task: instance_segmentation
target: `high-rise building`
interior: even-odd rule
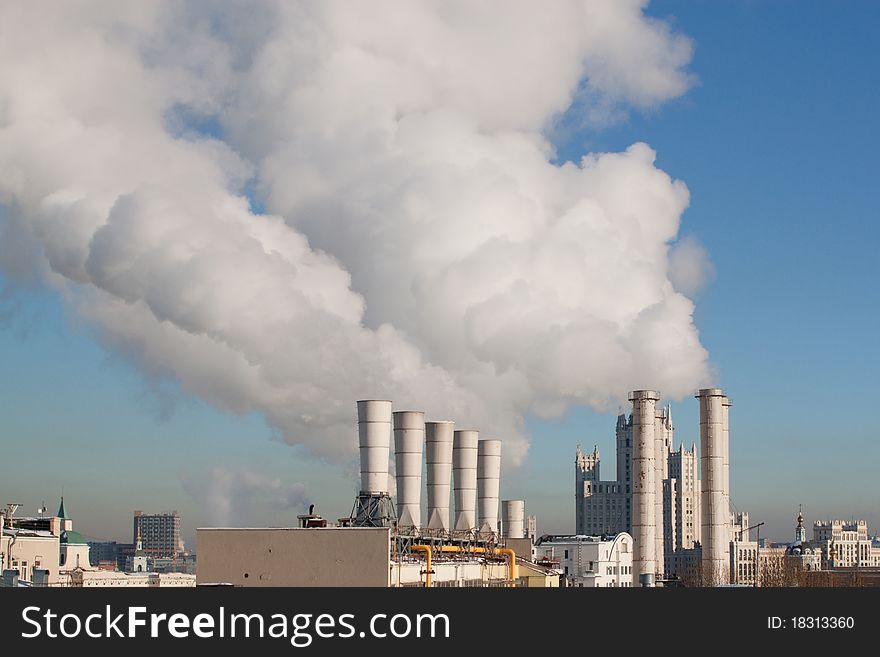
[[[700,481],[698,477],[699,465],[695,443],[688,451],[682,443],[677,451],[668,451],[668,478],[664,483],[664,542],[666,561],[666,572],[677,573],[683,565],[682,558],[683,550],[692,550],[700,541]]]
[[[654,428],[654,462],[651,468],[655,481],[652,489],[656,494],[650,515],[658,528],[654,535],[658,574],[672,577],[693,570],[699,561],[701,538],[701,493],[700,464],[695,443],[687,449],[682,442],[676,449],[670,406],[656,410]],[[578,445],[575,458],[576,490],[576,533],[591,535],[613,535],[620,532],[633,533],[633,416],[620,413],[615,428],[617,453],[616,469],[617,477],[613,480],[602,480],[600,473],[600,456],[598,446],[592,452],[584,452]]]
[[[630,497],[628,487],[617,481],[602,481],[600,477],[600,459],[598,447],[594,448],[593,452],[584,453],[578,445],[576,452],[576,534],[581,535],[613,535],[628,531],[629,523],[629,501]]]
[[[169,513],[147,514],[139,510],[135,510],[133,521],[133,542],[137,544],[139,535],[143,548],[143,552],[147,557],[175,559],[179,553],[183,552],[183,544],[180,531],[180,516],[176,510]]]

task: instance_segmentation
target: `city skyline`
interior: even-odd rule
[[[875,154],[880,146],[880,63],[871,30],[880,11],[869,2],[838,6],[789,2],[705,4],[652,1],[644,11],[672,34],[657,78],[671,85],[646,100],[634,92],[608,107],[574,103],[545,133],[559,164],[592,153],[621,153],[643,141],[657,154],[653,167],[688,186],[689,202],[672,239],[688,265],[677,281],[695,303],[692,325],[708,354],[707,371],[731,398],[730,461],[731,502],[748,513],[770,540],[790,540],[799,504],[809,521],[863,517],[874,534],[880,524],[880,485],[875,475],[880,453],[870,402],[878,392],[878,351],[872,341],[880,325],[880,307],[870,283],[879,272],[873,251],[880,238],[872,190]],[[1,246],[0,356],[9,375],[0,380],[0,433],[7,467],[0,481],[1,502],[21,502],[29,515],[44,501],[51,510],[62,490],[79,532],[97,538],[127,540],[133,510],[180,510],[186,547],[194,547],[194,528],[245,519],[252,524],[292,524],[310,502],[328,519],[349,514],[357,486],[356,454],[340,449],[321,453],[321,430],[293,446],[274,405],[210,403],[188,379],[139,356],[120,335],[110,335],[99,314],[84,314],[76,286],[54,287],[59,275],[24,277],[12,231],[14,189],[0,189]],[[613,472],[616,407],[628,408],[616,390],[657,387],[666,400],[664,386],[649,377],[663,367],[651,366],[644,380],[609,383],[595,410],[547,385],[539,386],[519,428],[507,406],[497,412],[505,421],[486,427],[484,435],[531,447],[521,465],[502,463],[502,499],[526,499],[526,513],[537,515],[539,533],[570,533],[573,529],[574,446],[600,449],[606,471]],[[668,376],[680,388],[670,397],[677,443],[699,443],[697,380]],[[257,213],[267,205],[284,206],[276,191],[251,184],[241,192]],[[368,327],[395,315],[385,307],[394,299],[371,293],[366,284]],[[342,441],[357,442],[353,396],[342,404]],[[231,128],[183,117],[186,129],[221,138]],[[573,362],[564,373],[574,381],[594,376],[583,362]],[[485,344],[486,358],[508,359],[506,344]],[[342,249],[334,255],[357,275],[360,259]],[[370,381],[363,381],[363,395],[395,397]],[[311,241],[327,251],[330,239],[312,226]],[[674,43],[691,43],[693,53],[685,57]],[[418,394],[400,403],[420,409]],[[438,404],[425,389],[422,405]],[[498,433],[503,426],[514,426],[516,436]],[[334,419],[327,435],[340,432]]]

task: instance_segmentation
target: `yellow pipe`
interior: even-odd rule
[[[518,578],[518,567],[516,561],[516,553],[510,548],[499,548],[494,551],[508,556],[508,571],[510,583],[515,583]],[[459,546],[442,545],[440,549],[443,552],[470,552],[485,553],[493,551],[486,548],[478,547],[472,547],[466,550]]]
[[[499,548],[497,551],[508,556],[509,560],[509,578],[511,582],[511,586],[513,586],[518,578],[518,566],[516,562],[516,555],[513,549],[509,548]]]
[[[430,545],[416,544],[418,545],[412,545],[411,549],[415,551],[422,551],[426,553],[426,574],[425,587],[431,587],[431,563],[432,549]]]

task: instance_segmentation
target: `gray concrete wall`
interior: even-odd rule
[[[198,584],[221,583],[252,587],[275,586],[344,586],[389,587],[389,566],[390,532],[389,528],[329,528],[311,529],[289,528],[198,528],[196,546]]]

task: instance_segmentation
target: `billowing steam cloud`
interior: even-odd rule
[[[548,137],[569,109],[565,122],[592,121],[630,106],[650,107],[687,90],[690,43],[644,13],[641,2],[401,2],[162,3],[4,3],[0,11],[0,270],[10,283],[40,279],[56,287],[105,340],[155,376],[173,376],[185,390],[233,412],[261,411],[288,441],[329,459],[346,459],[355,452],[354,400],[377,396],[502,437],[511,463],[525,454],[524,414],[553,415],[576,403],[604,407],[635,387],[657,387],[669,396],[681,396],[708,379],[707,356],[693,324],[690,294],[708,265],[700,248],[681,248],[669,260],[689,191],[654,165],[654,153],[645,143],[558,166]]]

